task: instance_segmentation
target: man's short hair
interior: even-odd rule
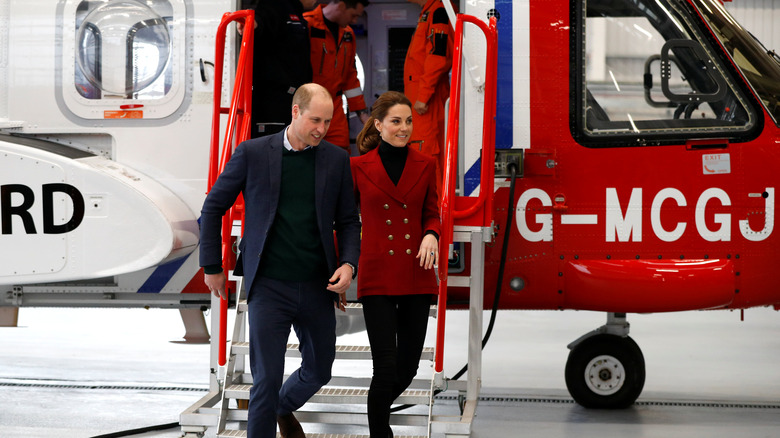
[[[356,8],[358,4],[362,4],[365,7],[367,7],[369,3],[369,0],[334,0],[337,1],[344,2],[348,9],[352,9]]]
[[[332,101],[332,97],[328,90],[319,84],[313,83],[308,83],[300,86],[296,91],[293,97],[292,104],[297,105],[301,113],[307,110],[310,103],[313,97],[318,94],[326,98],[327,100]]]

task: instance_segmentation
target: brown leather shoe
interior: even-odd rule
[[[281,416],[277,416],[277,422],[279,426],[280,434],[282,438],[306,438],[302,427],[298,421],[292,413],[285,415]]]

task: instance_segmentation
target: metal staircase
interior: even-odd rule
[[[449,277],[448,266],[439,266],[440,285],[434,384],[437,389],[459,390],[461,403],[461,415],[453,417],[432,417],[431,434],[449,437],[469,437],[475,416],[481,383],[482,333],[482,319],[484,291],[484,264],[485,244],[492,241],[493,235],[492,205],[494,181],[497,47],[496,17],[491,17],[488,24],[472,16],[458,14],[455,26],[452,78],[447,126],[446,149],[443,189],[440,210],[442,221],[442,232],[439,243],[441,254],[451,251],[450,244],[456,242],[471,243],[471,271],[468,276]],[[486,52],[482,140],[480,178],[480,191],[478,197],[455,196],[461,99],[463,29],[466,22],[476,25],[484,33],[486,40]],[[466,287],[470,289],[469,308],[468,371],[466,383],[445,380],[443,372],[444,333],[448,285]]]
[[[469,437],[475,416],[480,387],[485,244],[493,239],[492,204],[494,172],[497,37],[495,17],[487,24],[473,17],[459,14],[456,21],[454,57],[446,149],[447,153],[440,212],[442,217],[441,254],[449,253],[452,241],[470,243],[471,272],[466,276],[449,276],[446,263],[437,267],[440,281],[438,306],[432,306],[432,316],[436,316],[436,347],[423,349],[421,361],[434,366],[429,378],[417,378],[394,403],[414,406],[406,412],[391,414],[391,425],[399,426],[395,438]],[[217,437],[245,437],[246,405],[253,379],[248,371],[247,308],[243,280],[239,278],[236,289],[234,326],[231,341],[227,342],[228,301],[212,297],[212,308],[220,310],[212,313],[212,327],[219,327],[219,337],[212,337],[210,392],[181,415],[180,421],[185,437],[202,437],[207,427],[217,426]],[[238,11],[224,16],[218,31],[215,76],[215,108],[209,177],[210,188],[229,159],[234,146],[248,137],[251,108],[251,87],[253,11]],[[295,413],[310,438],[368,438],[366,408],[372,368],[370,348],[363,345],[338,345],[332,380]],[[464,22],[472,23],[482,30],[487,40],[485,97],[480,192],[478,197],[455,196],[455,186],[461,81],[461,54]],[[448,380],[443,373],[444,334],[448,286],[470,288],[468,351],[468,373],[466,382]],[[225,34],[228,23],[243,20],[245,29],[238,64],[234,92],[230,108],[220,107]],[[234,248],[242,233],[243,202],[241,198],[223,221],[223,260],[230,266],[235,262]],[[434,412],[435,395],[443,390],[459,392],[459,414]],[[230,114],[225,140],[220,155],[219,140],[220,114]],[[348,304],[346,317],[362,319],[362,307],[358,304]],[[300,356],[295,343],[287,346],[287,363]],[[347,363],[346,371],[340,371],[339,365]],[[356,375],[355,369],[361,369],[365,375]]]
[[[372,367],[370,347],[363,345],[337,345],[333,379],[313,396],[302,408],[295,412],[295,416],[304,426],[304,430],[309,430],[314,423],[321,433],[306,433],[309,438],[368,438],[366,408],[370,377],[358,377],[344,373],[338,376],[339,362],[347,361],[361,363],[347,368],[360,368],[370,371]],[[220,413],[216,437],[246,437],[245,425],[248,412],[243,408],[252,384],[252,376],[245,368],[249,349],[247,340],[247,307],[244,290],[240,287],[232,340],[230,346],[224,381],[224,389],[220,406]],[[396,435],[397,437],[416,438],[429,437],[428,429],[433,393],[430,379],[415,379],[409,389],[396,399],[396,404],[423,405],[424,411],[391,415],[391,424],[400,426],[414,434]],[[362,307],[358,304],[349,304],[346,310],[349,317],[362,317]],[[286,359],[299,358],[298,344],[290,343],[287,347]],[[421,360],[430,363],[433,359],[433,348],[425,348]],[[353,433],[357,430],[366,434]]]

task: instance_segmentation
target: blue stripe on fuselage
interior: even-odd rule
[[[167,284],[187,259],[187,257],[182,257],[178,259],[164,264],[157,267],[143,285],[138,289],[138,293],[160,293]]]
[[[512,0],[496,0],[495,5],[500,17],[497,23],[498,35],[497,96],[496,129],[496,148],[511,148],[513,136],[513,105],[512,98],[513,94],[512,65],[513,60],[512,51],[512,24],[513,20],[512,13]],[[480,166],[481,160],[477,159],[465,173],[464,178],[464,194],[467,196],[471,195],[480,183]]]

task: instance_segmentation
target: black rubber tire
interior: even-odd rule
[[[571,350],[566,364],[565,373],[566,384],[570,394],[576,402],[586,408],[605,409],[622,409],[631,406],[641,394],[645,380],[645,364],[643,355],[639,347],[631,338],[605,334],[598,334],[583,341]],[[600,368],[605,377],[618,380],[617,387],[610,382],[605,391],[599,392],[591,388],[587,382],[600,383],[600,374],[594,371]],[[590,364],[598,356],[606,356],[607,361],[597,364]],[[613,369],[621,369],[620,373],[611,374]],[[586,368],[593,369],[586,375]]]

